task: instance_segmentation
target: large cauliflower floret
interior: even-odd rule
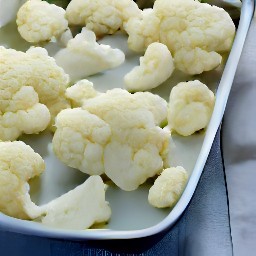
[[[44,129],[49,122],[47,118],[47,109],[37,102],[39,97],[39,102],[47,106],[51,113],[53,122],[55,115],[62,109],[67,108],[69,104],[65,96],[65,91],[69,81],[69,77],[64,73],[63,69],[57,66],[53,58],[49,57],[46,50],[40,47],[34,48],[30,48],[26,53],[17,51],[12,49],[5,49],[4,47],[0,47],[0,107],[1,115],[4,120],[2,127],[6,129],[13,128],[15,116],[20,120],[16,120],[17,128],[22,132],[29,133],[36,133]],[[20,114],[25,121],[26,114],[32,118],[28,123],[22,123],[27,128],[23,128],[21,124]],[[0,139],[14,139],[19,136],[17,132],[14,134]],[[33,87],[31,88],[23,88],[25,87]],[[21,111],[28,111],[26,113]],[[35,127],[34,132],[33,131],[33,127]],[[30,124],[30,130],[28,130]]]
[[[70,76],[73,81],[79,80],[86,77],[108,69],[114,68],[120,65],[124,62],[125,58],[124,54],[121,50],[117,49],[112,49],[109,45],[99,44],[96,41],[96,37],[93,32],[83,28],[82,32],[68,42],[67,48],[60,50],[55,56],[56,63],[64,69]]]
[[[137,5],[131,0],[72,0],[69,4],[66,10],[67,14],[67,18],[70,25],[78,25],[85,26],[89,29],[95,32],[96,36],[101,36],[107,34],[112,34],[122,27],[123,25],[130,17],[139,15],[140,11]]]
[[[180,197],[186,185],[188,179],[188,175],[186,171],[183,167],[179,166],[175,168],[169,168],[164,170],[159,177],[155,180],[154,185],[150,188],[148,198],[149,203],[153,206],[158,208],[173,207],[176,203]]]
[[[59,159],[71,166],[75,167],[89,174],[100,174],[104,172],[117,185],[121,188],[128,191],[136,189],[141,184],[145,182],[147,178],[151,177],[162,170],[167,153],[170,133],[157,126],[166,119],[166,102],[158,96],[150,93],[139,93],[131,94],[124,90],[120,89],[113,89],[105,93],[99,94],[93,98],[88,98],[83,101],[82,108],[65,110],[58,115],[56,124],[57,128],[53,141],[54,150]]]
[[[27,41],[32,43],[36,43],[49,40],[53,37],[59,37],[68,27],[68,22],[65,18],[65,10],[53,4],[50,4],[45,1],[37,0],[29,0],[20,8],[17,14],[17,19],[16,21],[18,26],[18,30],[21,36]]]
[[[168,118],[168,122],[171,129],[184,136],[188,136],[199,130],[205,128],[208,124],[213,110],[215,99],[213,92],[204,84],[197,80],[193,81],[185,82],[180,83],[173,88],[170,94],[169,109]]]
[[[69,166],[80,170],[91,175],[99,175],[104,173],[103,156],[104,148],[110,140],[111,134],[111,130],[109,125],[101,119],[95,115],[91,114],[87,111],[80,108],[74,109],[67,109],[60,112],[56,119],[56,125],[57,129],[53,139],[53,148],[56,156]]]
[[[145,109],[149,111],[153,114],[153,120],[156,125],[160,126],[166,121],[167,113],[167,103],[164,99],[157,95],[153,94],[149,92],[139,92],[132,94],[125,90],[118,88],[110,90],[105,93],[99,94],[97,97],[84,101],[83,108],[87,110],[91,113],[95,114],[102,118],[113,110],[118,110],[122,111],[128,108],[132,111],[135,111],[139,109]]]
[[[124,80],[128,91],[142,91],[149,90],[158,86],[169,78],[173,72],[174,68],[174,65],[171,53],[165,45],[160,43],[152,43],[148,47],[144,56],[140,58],[140,65],[133,68],[129,73],[125,75]]]
[[[35,153],[31,147],[20,141],[16,141],[14,142],[0,142],[0,211],[10,216],[23,219],[32,219],[36,218],[41,215],[43,210],[34,204],[31,200],[29,194],[29,186],[27,182],[30,179],[41,174],[44,170],[45,167],[43,159],[36,153]]]
[[[235,32],[235,26],[229,15],[224,9],[204,3],[192,0],[156,0],[153,9],[142,18],[128,21],[126,29],[129,35],[128,43],[132,50],[140,51],[145,50],[148,45],[154,41],[158,41],[166,45],[169,49],[174,57],[176,67],[184,72],[191,74],[198,74],[216,67],[220,62],[221,55],[217,54],[230,50],[233,40]],[[203,63],[194,69],[192,68],[198,61]],[[152,20],[153,25],[149,22],[144,21],[144,19]],[[143,32],[150,30],[153,26],[152,33]],[[186,62],[186,54],[189,53],[188,59]],[[205,62],[208,65],[203,65]]]
[[[49,226],[53,227],[69,229],[86,229],[90,227],[96,223],[102,223],[108,221],[111,215],[111,210],[107,201],[105,201],[105,186],[102,180],[99,176],[91,176],[81,185],[79,186],[42,207],[46,213],[46,216],[42,218],[42,223]]]

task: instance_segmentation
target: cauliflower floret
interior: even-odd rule
[[[222,59],[221,55],[213,51],[209,52],[201,49],[201,48],[196,47],[195,49],[189,50],[183,49],[183,48],[175,52],[174,58],[175,60],[175,66],[180,70],[185,73],[193,75],[194,74],[199,74],[205,71],[209,71],[217,67],[221,64]]]
[[[64,69],[70,76],[71,80],[75,81],[108,69],[114,68],[120,65],[124,62],[125,58],[124,54],[121,50],[117,49],[113,49],[108,45],[98,44],[96,41],[96,37],[93,32],[83,28],[81,33],[75,36],[75,38],[70,40],[67,45],[67,48],[60,50],[55,56],[56,63]]]
[[[95,32],[96,36],[102,36],[106,34],[112,34],[122,27],[124,22],[126,22],[130,17],[139,15],[140,11],[137,5],[131,0],[72,0],[69,4],[66,10],[66,15],[70,25],[78,25],[85,26],[89,29]]]
[[[83,102],[90,98],[93,98],[99,95],[99,92],[96,91],[93,86],[93,83],[85,79],[78,81],[76,84],[66,89],[66,97],[71,100],[71,103],[73,107],[79,107],[83,105]]]
[[[167,154],[170,133],[157,126],[166,118],[166,102],[157,95],[142,92],[133,94],[121,89],[113,89],[92,98],[88,98],[83,101],[82,109],[72,109],[62,111],[57,117],[56,125],[57,129],[53,141],[54,150],[59,159],[71,166],[72,163],[77,168],[90,174],[100,174],[105,172],[108,177],[121,188],[125,190],[134,190],[148,178],[153,176],[157,173],[162,170]],[[82,101],[78,94],[78,99]]]
[[[215,100],[214,93],[204,84],[197,80],[194,81],[182,82],[176,85],[172,90],[170,94],[168,121],[171,129],[184,136],[188,136],[199,130],[204,128],[208,125],[213,109]]]
[[[44,105],[39,103],[38,96],[33,87],[28,86],[24,86],[14,93],[12,97],[6,105],[5,102],[0,103],[0,139],[5,141],[10,140],[14,140],[19,137],[22,133],[29,134],[38,133],[46,129],[50,122],[51,117],[48,108]]]
[[[105,186],[102,180],[99,176],[91,176],[81,185],[72,190],[56,199],[46,205],[42,207],[46,213],[46,216],[42,218],[42,223],[46,225],[59,228],[72,229],[86,229],[96,223],[100,223],[108,221],[111,215],[111,210],[107,201],[105,201]]]
[[[144,52],[148,46],[154,42],[158,42],[159,40],[160,19],[155,15],[153,9],[146,9],[142,11],[140,15],[132,17],[128,21],[124,26],[125,31],[129,34],[128,40],[128,44],[129,48],[137,52]]]
[[[65,18],[65,10],[53,4],[50,4],[45,1],[37,0],[29,0],[20,8],[17,14],[17,18],[16,23],[17,21],[18,30],[21,36],[27,41],[31,43],[36,43],[51,40],[52,37],[59,37],[68,27],[68,22]]]
[[[176,203],[180,197],[186,185],[188,179],[188,175],[186,171],[183,167],[179,166],[175,168],[169,168],[164,170],[159,177],[155,180],[154,185],[150,188],[148,196],[148,200],[151,205],[158,208],[173,207]]]
[[[111,130],[108,124],[95,115],[91,114],[85,110],[78,108],[74,109],[67,109],[60,112],[56,119],[56,125],[57,129],[54,135],[53,142],[53,149],[58,158],[62,160],[66,164],[71,167],[79,169],[81,171],[91,175],[99,175],[104,173],[104,169],[103,158],[104,148],[109,141],[111,136]]]
[[[140,66],[134,67],[129,73],[125,75],[124,79],[126,87],[129,91],[142,91],[149,90],[158,86],[169,78],[173,72],[174,68],[174,65],[171,53],[166,46],[160,43],[152,43],[148,47],[144,56],[140,58]]]
[[[199,74],[207,70],[215,68],[220,62],[221,55],[217,54],[230,50],[233,40],[235,32],[235,26],[229,15],[224,9],[204,3],[192,0],[156,0],[154,5],[153,10],[147,12],[143,17],[131,19],[125,28],[129,36],[128,40],[130,48],[137,51],[145,50],[150,43],[155,42],[160,42],[166,45],[174,57],[175,61],[175,66],[179,69],[190,74]],[[199,61],[203,63],[198,65],[194,70],[193,67]],[[186,60],[185,52],[188,56],[188,60]],[[206,68],[204,63],[207,63]]]
[[[12,140],[18,137],[21,132],[28,133],[36,133],[43,130],[49,122],[48,119],[48,112],[43,104],[47,106],[50,111],[52,118],[52,124],[56,114],[62,109],[66,108],[70,105],[65,96],[65,91],[69,81],[69,77],[64,73],[63,69],[57,66],[53,58],[49,57],[46,50],[40,47],[34,48],[30,48],[26,53],[17,51],[12,49],[5,49],[4,47],[0,47],[0,112],[1,118],[5,120],[1,124],[7,134],[9,129],[20,130],[12,135],[0,138]],[[30,120],[25,116],[28,115],[32,118],[29,122],[22,125],[22,120]],[[38,97],[40,104],[38,103]]]
[[[132,94],[125,90],[118,88],[110,90],[105,93],[100,94],[94,98],[85,100],[82,106],[90,112],[97,115],[102,118],[104,116],[113,109],[115,108],[118,110],[129,108],[131,111],[135,111],[138,109],[143,108],[151,112],[153,115],[155,125],[161,126],[166,121],[167,113],[167,103],[164,99],[157,95],[153,94],[149,92],[139,92]]]
[[[43,210],[32,202],[29,195],[29,186],[27,182],[30,179],[41,174],[44,171],[45,167],[43,159],[36,153],[35,153],[31,147],[20,141],[16,141],[14,142],[0,142],[0,207],[0,211],[10,216],[23,219],[32,219],[36,218],[42,214]]]

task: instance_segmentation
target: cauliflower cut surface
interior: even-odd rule
[[[151,43],[148,47],[144,56],[140,58],[140,66],[134,67],[129,73],[125,75],[124,80],[128,91],[142,91],[149,90],[158,86],[169,78],[173,72],[174,68],[174,65],[171,53],[165,45],[160,43]]]
[[[70,40],[67,45],[67,48],[60,50],[55,56],[56,63],[65,70],[65,72],[69,74],[71,79],[74,81],[78,80],[108,69],[114,68],[120,65],[124,62],[125,58],[124,54],[121,50],[117,49],[112,49],[109,45],[99,44],[96,41],[96,37],[93,32],[83,28],[81,33],[75,36],[75,38]]]
[[[65,10],[53,4],[50,4],[45,1],[37,0],[29,0],[20,8],[17,14],[17,19],[16,21],[18,26],[18,30],[21,36],[27,41],[31,43],[36,43],[50,40],[53,37],[59,37],[68,27],[68,22],[65,18]]]
[[[192,0],[156,0],[153,9],[148,11],[143,15],[136,17],[130,19],[126,25],[125,28],[129,36],[128,43],[130,48],[136,51],[145,51],[148,45],[154,42],[160,42],[166,45],[169,49],[174,57],[176,67],[183,72],[190,74],[198,74],[215,68],[220,64],[221,58],[220,53],[230,50],[233,40],[235,32],[235,26],[229,15],[224,9],[204,3]]]
[[[0,211],[7,215],[18,218],[25,219],[32,219],[36,218],[42,214],[42,209],[34,204],[31,200],[28,192],[29,188],[27,181],[32,178],[39,175],[44,171],[45,167],[43,159],[36,153],[35,153],[31,147],[20,141],[16,141],[14,142],[0,142],[0,207]]]
[[[199,130],[205,128],[208,124],[214,107],[215,99],[213,92],[204,84],[197,80],[193,81],[185,82],[180,83],[173,88],[170,94],[168,120],[171,129],[184,136],[188,136]]]
[[[46,216],[42,218],[42,223],[49,226],[58,228],[73,229],[86,229],[90,227],[96,223],[102,223],[108,221],[111,215],[111,210],[107,201],[105,201],[105,186],[100,176],[91,176],[81,185],[79,186],[42,207],[46,213]]]
[[[173,207],[176,203],[180,197],[186,185],[188,179],[188,175],[186,171],[183,167],[179,166],[175,168],[169,168],[164,170],[159,177],[155,180],[154,185],[150,188],[148,196],[148,200],[151,205],[158,208]]]
[[[66,100],[65,91],[69,81],[68,75],[64,73],[63,69],[57,66],[53,58],[49,57],[46,50],[42,48],[30,48],[26,53],[0,47],[0,135],[0,139],[5,140],[14,140],[22,133],[37,133],[45,129],[50,121],[49,109],[52,116],[52,123],[55,116],[60,110],[69,106],[69,102]]]
[[[102,36],[107,34],[111,34],[115,33],[118,29],[122,28],[123,24],[128,21],[129,18],[140,14],[140,11],[136,3],[131,0],[72,0],[69,4],[66,10],[67,14],[67,18],[70,25],[78,25],[85,26],[89,29],[95,32],[96,36]]]
[[[166,119],[167,111],[166,101],[156,95],[149,93],[137,93],[133,94],[121,89],[112,89],[93,98],[85,99],[81,108],[76,109],[64,110],[58,115],[56,124],[57,128],[53,141],[53,145],[54,151],[60,160],[89,174],[100,174],[104,172],[118,186],[124,190],[130,191],[135,189],[147,179],[162,170],[167,153],[170,134],[158,126]]]

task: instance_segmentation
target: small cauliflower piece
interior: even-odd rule
[[[14,142],[0,142],[0,207],[0,211],[7,215],[17,218],[24,219],[33,219],[38,217],[44,212],[41,208],[37,206],[31,201],[29,193],[29,187],[28,180],[32,178],[41,174],[45,170],[45,165],[43,160],[39,154],[35,153],[31,147],[20,141],[16,141]]]
[[[145,51],[148,45],[154,42],[160,42],[166,45],[174,57],[176,68],[186,73],[194,75],[216,68],[221,62],[221,54],[231,49],[235,33],[235,26],[230,16],[224,9],[194,0],[156,0],[153,8],[140,16],[130,19],[126,25],[125,28],[129,36],[128,40],[128,44],[131,49],[137,51]]]
[[[53,149],[57,157],[66,164],[71,167],[76,168],[85,173],[92,175],[99,175],[104,173],[103,155],[105,146],[110,139],[111,135],[111,130],[108,124],[95,115],[91,114],[85,110],[78,108],[73,109],[67,109],[60,112],[56,119],[56,127],[57,129],[54,135],[53,142]]]
[[[203,50],[200,48],[196,47],[195,49],[189,50],[183,49],[183,48],[175,52],[174,58],[176,67],[183,72],[190,75],[199,74],[205,71],[209,71],[214,69],[220,65],[222,60],[222,56],[216,52],[212,51],[210,52]]]
[[[111,34],[115,33],[118,29],[122,28],[123,24],[131,17],[139,15],[140,11],[136,3],[131,0],[76,0],[72,0],[69,4],[66,10],[66,15],[70,25],[78,25],[85,26],[89,29],[95,32],[96,36],[102,36],[107,34]]]
[[[186,185],[188,179],[188,175],[186,171],[183,167],[179,166],[175,168],[170,168],[163,170],[163,171],[159,177],[155,180],[154,185],[150,188],[148,196],[148,200],[151,205],[158,208],[172,207],[176,204],[182,193]]]
[[[89,98],[93,98],[99,95],[99,92],[96,91],[93,86],[93,83],[88,80],[85,79],[78,81],[76,84],[66,89],[66,97],[70,100],[73,107],[80,107],[83,105],[84,101],[88,100]]]
[[[158,86],[169,78],[173,72],[174,68],[174,65],[171,53],[165,45],[157,42],[149,45],[145,53],[144,57],[140,57],[140,66],[134,67],[129,73],[125,75],[124,80],[126,87],[127,91],[142,91],[149,90]]]
[[[37,0],[29,0],[20,8],[17,14],[17,19],[16,21],[20,35],[27,41],[31,43],[37,43],[51,40],[52,37],[59,37],[68,27],[68,22],[65,18],[65,10],[62,8],[53,4],[50,4],[45,1]]]
[[[72,81],[80,80],[89,76],[105,70],[114,68],[120,65],[124,62],[125,58],[124,54],[121,50],[117,49],[112,49],[109,45],[99,44],[96,41],[96,37],[93,32],[83,28],[81,33],[76,35],[75,38],[70,40],[67,45],[67,48],[60,50],[54,57],[57,64],[65,70],[65,72],[69,74]]]
[[[57,66],[53,58],[49,57],[47,51],[41,47],[30,48],[26,53],[2,47],[0,47],[0,118],[1,122],[0,129],[0,139],[5,140],[14,140],[22,133],[37,133],[44,130],[49,123],[49,112],[50,110],[52,120],[51,125],[54,121],[55,116],[60,110],[70,106],[68,101],[65,96],[65,91],[69,81],[69,77],[64,73],[63,69]]]
[[[176,85],[172,90],[170,94],[169,108],[168,117],[168,122],[171,129],[175,131],[179,134],[184,136],[188,136],[199,130],[205,128],[208,124],[214,107],[215,99],[214,93],[204,84],[197,80],[194,81],[182,82]]]
[[[160,20],[155,14],[153,10],[154,9],[148,8],[150,9],[145,9],[138,15],[130,18],[125,25],[124,28],[128,35],[129,35],[128,40],[128,45],[131,50],[138,52],[145,52],[148,46],[154,42],[158,42],[160,37],[159,33],[160,25]]]
[[[79,229],[86,229],[90,227],[96,223],[101,223],[105,222],[109,220],[111,215],[111,210],[107,201],[105,201],[105,186],[100,176],[91,176],[81,185],[79,186],[42,207],[46,213],[46,216],[42,218],[42,223],[48,226],[59,228],[72,229],[78,230]]]

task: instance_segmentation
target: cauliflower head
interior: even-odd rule
[[[58,65],[64,69],[66,73],[70,75],[71,80],[75,81],[89,76],[105,70],[114,68],[120,65],[124,62],[125,58],[124,54],[121,50],[117,49],[112,49],[109,45],[99,44],[96,41],[96,37],[93,32],[83,28],[81,33],[75,36],[75,38],[69,41],[66,48],[60,50],[54,57]]]
[[[28,180],[34,177],[40,175],[44,171],[45,167],[43,159],[41,158],[39,154],[35,153],[31,147],[20,141],[16,141],[12,142],[0,142],[0,207],[0,211],[7,215],[18,218],[23,219],[32,219],[36,218],[42,214],[43,210],[32,202],[30,198],[29,191],[29,187]]]
[[[215,99],[214,93],[204,84],[197,80],[194,81],[182,82],[176,85],[172,90],[170,94],[169,107],[168,118],[168,122],[171,129],[175,131],[179,134],[184,136],[188,136],[199,130],[205,128],[208,124],[214,107]]]
[[[85,26],[89,29],[95,32],[96,36],[102,36],[107,34],[111,34],[115,33],[118,29],[122,28],[123,25],[130,17],[139,15],[140,11],[136,3],[131,0],[72,0],[69,4],[66,10],[66,16],[68,20],[70,25],[78,25]]]
[[[220,64],[222,52],[229,51],[231,47],[235,33],[235,26],[230,16],[224,9],[194,0],[156,0],[153,9],[141,16],[130,19],[125,28],[129,36],[128,42],[130,48],[136,51],[144,51],[151,42],[160,42],[166,45],[174,57],[176,67],[183,72],[191,74],[198,74],[215,68]],[[152,33],[146,31],[152,31]],[[199,62],[202,64],[197,64]]]
[[[90,98],[85,99],[81,108],[64,110],[57,116],[56,123],[57,129],[53,139],[53,145],[54,151],[59,159],[70,166],[77,168],[89,174],[100,174],[104,173],[119,187],[126,191],[134,190],[148,178],[153,176],[163,169],[168,149],[170,134],[158,126],[162,121],[166,119],[166,101],[156,95],[141,92],[133,94],[121,89],[114,89]]]
[[[49,110],[52,118],[52,124],[56,114],[62,109],[66,108],[70,105],[65,96],[65,91],[69,81],[69,77],[64,73],[63,69],[57,66],[53,58],[49,57],[45,49],[38,47],[29,49],[26,53],[2,47],[0,47],[0,120],[2,120],[0,127],[0,139],[5,140],[14,140],[22,133],[37,133],[45,129],[49,123]]]
[[[52,37],[59,37],[68,27],[68,22],[65,18],[65,10],[53,4],[49,4],[48,2],[39,0],[29,0],[18,10],[17,17],[16,21],[20,35],[27,41],[31,43],[36,43],[51,40]]]
[[[111,210],[107,201],[105,201],[105,186],[100,176],[91,176],[81,185],[72,190],[56,199],[55,199],[46,205],[42,207],[46,214],[42,219],[42,223],[49,226],[58,228],[73,229],[86,229],[96,223],[102,223],[108,221],[111,215]]]
[[[183,167],[179,166],[178,167],[165,169],[157,179],[155,180],[154,185],[150,188],[148,196],[148,200],[151,205],[158,208],[172,207],[176,204],[182,193],[187,183],[188,177],[188,175],[186,171]]]
[[[149,90],[158,86],[168,79],[172,74],[174,69],[174,65],[172,56],[170,52],[167,47],[163,44],[155,42],[149,45],[145,53],[144,57],[140,57],[140,65],[133,68],[129,73],[125,75],[124,79],[126,86],[127,91],[142,91]]]

